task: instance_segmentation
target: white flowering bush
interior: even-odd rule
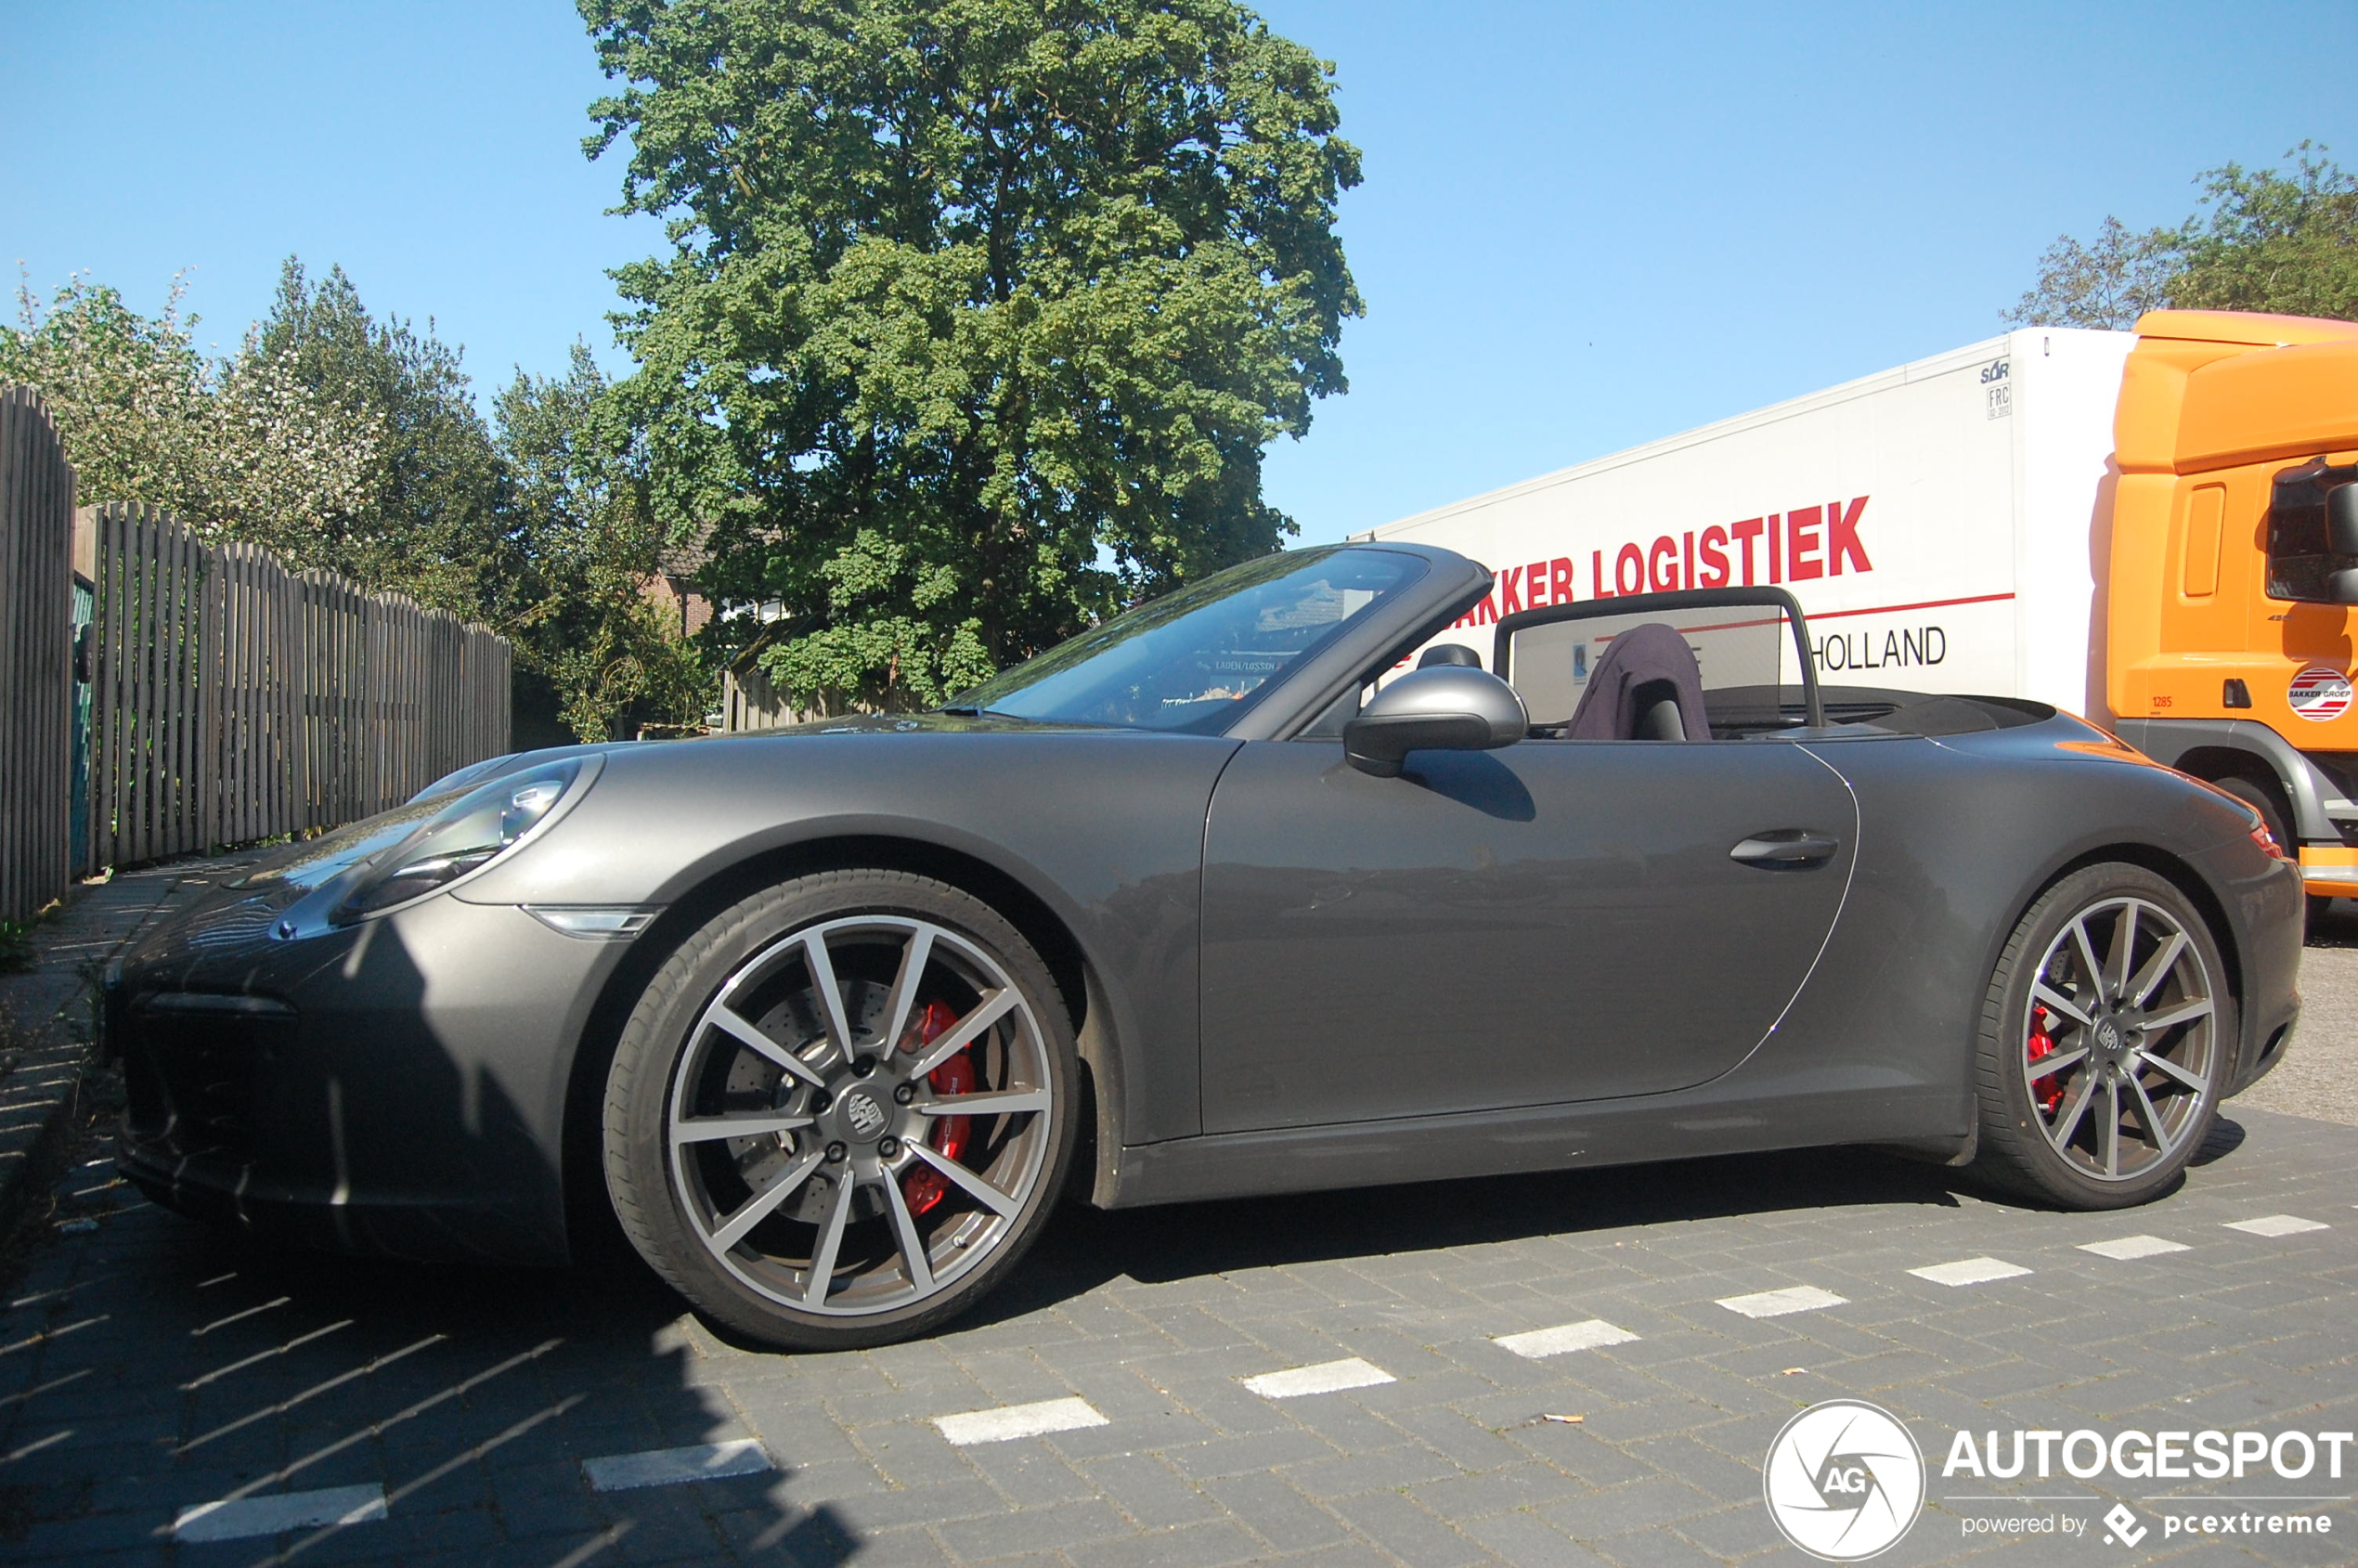
[[[176,279],[162,314],[150,319],[129,308],[116,290],[74,277],[42,307],[28,282],[19,286],[18,322],[0,330],[0,383],[31,384],[43,393],[76,473],[81,502],[139,501],[164,508],[206,538],[233,538],[261,544],[296,569],[330,564],[369,501],[384,433],[381,417],[324,396],[300,381],[283,356],[266,356],[251,330],[239,355],[215,362],[197,351],[192,334],[199,318],[182,314],[183,283]]]

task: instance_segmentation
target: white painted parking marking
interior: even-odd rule
[[[581,1468],[594,1490],[611,1492],[695,1482],[769,1471],[776,1466],[757,1439],[736,1439],[724,1442],[585,1459]]]
[[[2225,1227],[2265,1238],[2274,1238],[2331,1228],[2327,1224],[2287,1214],[2277,1214],[2225,1224]]]
[[[2129,1261],[2189,1250],[2185,1244],[2149,1235],[2141,1234],[2105,1241],[2080,1244],[2078,1249],[2118,1261]]]
[[[226,1541],[277,1535],[310,1527],[355,1524],[386,1519],[386,1502],[381,1484],[366,1484],[205,1502],[180,1509],[173,1527],[174,1539],[188,1542]]]
[[[2024,1266],[1989,1257],[1985,1256],[1912,1269],[1907,1272],[1932,1282],[1952,1287],[1958,1287],[2028,1275],[2033,1271]]]
[[[960,1446],[1004,1441],[1110,1424],[1086,1400],[1075,1397],[939,1416],[932,1419],[947,1441]]]
[[[1395,1380],[1392,1375],[1364,1360],[1354,1357],[1268,1373],[1240,1380],[1248,1390],[1269,1399],[1281,1399],[1387,1384]]]
[[[1765,1318],[1846,1304],[1846,1298],[1813,1286],[1797,1286],[1721,1299],[1716,1303],[1747,1317]]]
[[[1601,1319],[1595,1319],[1495,1338],[1493,1342],[1517,1355],[1538,1359],[1568,1353],[1635,1341],[1640,1337]]]
[[[201,1327],[190,1330],[191,1337],[201,1337],[222,1328],[276,1309],[290,1303],[292,1298],[283,1296],[275,1300],[231,1314]]]

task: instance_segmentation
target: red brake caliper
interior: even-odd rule
[[[916,1055],[956,1023],[958,1016],[938,999],[926,1006],[901,1042],[900,1050]],[[903,1193],[913,1214],[924,1214],[948,1196],[948,1182],[937,1172],[921,1164],[903,1176]],[[937,1095],[948,1095],[972,1093],[977,1082],[969,1047],[953,1055],[927,1074],[927,1083]],[[929,1144],[946,1159],[960,1160],[970,1135],[970,1118],[963,1116],[934,1117]]]
[[[2041,1005],[2034,1010],[2033,1028],[2027,1040],[2027,1061],[2035,1064],[2056,1050],[2050,1032],[2054,1026],[2054,1017]],[[2049,1075],[2033,1093],[2043,1112],[2053,1115],[2059,1108],[2063,1095],[2062,1072]]]

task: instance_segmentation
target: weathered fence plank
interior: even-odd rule
[[[323,574],[294,574],[254,545],[207,542],[164,512],[120,502],[75,512],[75,481],[50,416],[34,390],[0,388],[0,919],[24,920],[63,892],[73,874],[336,824],[395,805],[443,773],[509,749],[511,646],[486,629]],[[72,843],[74,729],[73,578],[78,570],[92,582],[87,840]]]
[[[71,752],[71,564],[74,479],[43,400],[29,389],[0,389],[0,919],[23,920],[65,890],[70,870],[68,851]]]
[[[90,864],[119,864],[340,824],[396,805],[442,774],[508,749],[510,648],[504,639],[396,596],[372,595],[325,573],[294,574],[251,544],[208,545],[168,515],[131,504],[96,508],[97,591]]]

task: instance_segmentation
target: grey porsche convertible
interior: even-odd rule
[[[695,1307],[742,1334],[790,1348],[853,1347],[927,1332],[1006,1279],[1061,1199],[1106,1208],[1837,1144],[1887,1145],[2054,1207],[2129,1206],[2175,1184],[2226,1098],[2272,1069],[2296,1022],[2301,880],[2254,811],[2065,714],[2025,701],[1820,686],[1802,611],[1773,588],[1557,603],[1479,626],[1491,574],[1447,551],[1372,544],[1299,550],[1247,563],[1111,619],[939,708],[679,743],[573,747],[499,758],[445,779],[402,809],[286,849],[144,938],[108,978],[105,1030],[128,1076],[121,1169],[155,1200],[190,1214],[334,1249],[559,1263],[614,1226]]]

